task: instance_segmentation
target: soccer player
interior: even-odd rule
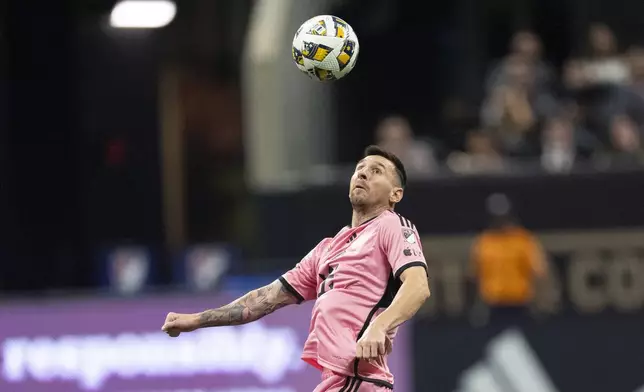
[[[398,326],[411,318],[430,295],[427,276],[427,267],[416,228],[409,220],[393,211],[396,204],[402,200],[406,181],[405,167],[396,156],[375,146],[369,146],[356,167],[350,182],[349,196],[353,209],[351,224],[342,228],[333,238],[325,238],[293,268],[271,284],[253,291],[225,306],[195,314],[168,313],[162,329],[172,337],[201,328],[245,324],[259,319],[285,306],[315,300],[308,339],[305,343],[302,359],[322,371],[322,381],[314,392],[351,392],[384,391],[393,389],[393,379],[386,362]]]

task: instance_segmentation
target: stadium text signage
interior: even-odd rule
[[[244,326],[206,329],[172,339],[161,332],[160,327],[168,310],[192,312],[226,303],[233,299],[233,295],[221,295],[216,297],[154,298],[135,300],[75,300],[67,302],[12,304],[0,306],[0,391],[59,392],[112,391],[117,392],[177,392],[181,391],[236,392],[296,392],[313,389],[320,379],[320,373],[300,360],[302,346],[308,333],[311,305],[307,304],[287,308],[258,322]],[[408,391],[407,360],[405,331],[401,330],[390,363],[401,391]]]
[[[638,239],[638,233],[634,232],[620,237],[620,233],[607,231],[604,236],[600,233],[586,234],[551,234],[545,237],[545,246],[548,252],[551,273],[547,282],[538,288],[538,295],[533,307],[542,313],[557,314],[573,308],[576,313],[591,315],[607,311],[614,311],[620,313],[631,313],[644,310],[644,242]],[[422,311],[423,315],[429,317],[443,314],[450,316],[462,316],[468,313],[474,301],[473,286],[468,282],[467,269],[467,261],[472,237],[459,236],[446,243],[443,239],[428,237],[423,242],[429,254],[433,298]],[[611,241],[614,238],[621,238],[618,242]]]

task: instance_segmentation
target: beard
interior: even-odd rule
[[[354,191],[349,194],[349,196],[353,209],[358,210],[362,210],[368,207],[370,203],[369,202],[368,194],[364,191]]]

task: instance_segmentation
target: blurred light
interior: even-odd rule
[[[111,26],[117,28],[159,28],[167,25],[174,19],[176,12],[176,6],[174,2],[169,0],[125,0],[116,4],[111,12],[110,21]]]

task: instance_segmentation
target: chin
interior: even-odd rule
[[[367,201],[366,197],[362,196],[351,195],[350,198],[351,204],[355,206],[360,206],[365,205]]]

